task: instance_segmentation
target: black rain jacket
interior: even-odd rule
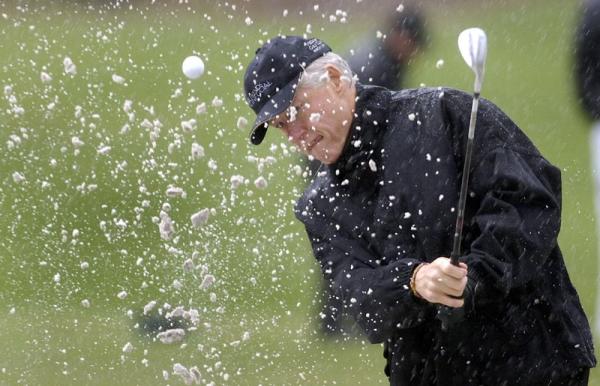
[[[577,31],[575,44],[576,48],[575,61],[575,74],[577,91],[583,107],[590,117],[596,120],[600,119],[600,0],[588,0],[583,4],[580,24]]]
[[[462,92],[449,89],[419,89],[394,92],[382,88],[358,84],[354,119],[348,141],[340,159],[333,165],[324,165],[296,205],[296,216],[304,223],[316,257],[335,294],[343,300],[344,311],[351,314],[372,343],[384,343],[384,355],[387,359],[386,371],[392,385],[532,385],[572,373],[576,369],[596,366],[589,325],[568,275],[557,241],[561,219],[561,188],[560,171],[549,163],[515,124],[493,104],[483,99],[480,103],[466,210],[462,261],[468,265],[468,289],[465,293],[465,318],[445,332],[441,330],[436,306],[414,296],[409,289],[410,275],[419,263],[450,255],[472,97]]]

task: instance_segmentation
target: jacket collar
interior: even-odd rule
[[[329,167],[333,170],[338,170],[343,174],[355,174],[370,169],[369,162],[372,159],[376,164],[381,154],[375,154],[375,149],[379,148],[379,144],[382,136],[378,134],[384,130],[387,124],[387,110],[391,96],[387,89],[380,87],[363,85],[357,82],[356,87],[356,102],[354,112],[354,117],[345,146],[339,160]]]

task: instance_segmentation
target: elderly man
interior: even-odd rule
[[[595,361],[588,322],[567,273],[557,241],[560,224],[560,172],[545,159],[516,125],[491,102],[481,101],[467,204],[464,242],[466,251],[458,267],[449,263],[462,165],[472,97],[452,89],[423,89],[394,92],[381,87],[356,85],[347,63],[319,40],[291,36],[272,38],[258,50],[245,75],[245,89],[248,105],[258,114],[249,139],[259,145],[272,125],[307,155],[323,162],[322,169],[297,203],[296,215],[304,224],[315,255],[334,292],[374,344],[384,342],[384,355],[387,359],[386,374],[394,385],[585,385]],[[448,329],[441,328],[439,309],[444,306],[457,310]]]

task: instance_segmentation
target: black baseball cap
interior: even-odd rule
[[[258,49],[254,58],[247,69],[244,78],[245,97],[248,104],[257,115],[250,134],[250,141],[256,145],[260,144],[265,137],[269,121],[289,107],[293,99],[297,84],[302,73],[307,66],[331,50],[325,43],[315,38],[306,39],[298,36],[278,36],[271,39]]]

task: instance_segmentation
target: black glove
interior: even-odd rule
[[[461,322],[464,318],[465,315],[464,308],[465,307],[453,308],[443,305],[439,305],[437,308],[436,318],[441,321],[441,330],[446,331],[453,326]]]
[[[439,305],[437,308],[436,318],[441,321],[441,327],[443,331],[447,331],[448,329],[464,320],[465,316],[472,310],[473,306],[474,287],[475,287],[473,280],[469,278],[465,287],[462,298],[464,299],[464,303],[463,307],[453,308],[443,305]]]

